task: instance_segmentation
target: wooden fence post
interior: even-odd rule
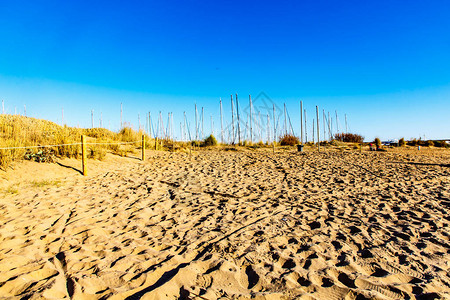
[[[82,153],[82,172],[84,176],[87,176],[86,161],[86,145],[85,136],[83,135],[81,135]]]
[[[142,135],[142,149],[141,147],[142,151],[142,161],[145,161],[145,135]]]

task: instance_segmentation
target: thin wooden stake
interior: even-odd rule
[[[145,135],[142,135],[142,148],[141,146],[142,150],[142,161],[145,161]]]
[[[82,151],[82,172],[84,176],[87,176],[86,161],[86,153],[87,155],[86,149],[85,136],[83,135],[81,135]]]

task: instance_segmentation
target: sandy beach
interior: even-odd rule
[[[21,163],[0,175],[0,297],[35,299],[250,299],[450,299],[450,151],[443,149],[410,149],[384,152],[355,151],[299,152],[288,150],[272,154],[272,150],[239,151],[203,150],[191,154],[147,150],[147,161],[108,155],[105,161],[88,160],[89,176],[80,176],[80,160],[65,159],[56,164]]]

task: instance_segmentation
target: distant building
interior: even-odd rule
[[[387,146],[397,146],[399,142],[399,140],[397,139],[391,139],[393,140],[383,141],[382,140],[382,145]]]

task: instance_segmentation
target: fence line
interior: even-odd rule
[[[0,150],[24,149],[35,148],[42,148],[57,147],[64,146],[81,145],[82,155],[82,173],[85,177],[87,175],[86,160],[86,145],[110,145],[114,144],[118,145],[127,144],[133,144],[141,142],[142,155],[140,160],[145,161],[145,135],[142,135],[142,139],[140,140],[129,142],[93,142],[89,143],[85,141],[86,137],[85,135],[81,135],[81,143],[60,144],[52,145],[40,145],[28,146],[6,147],[1,147]],[[157,141],[154,145],[156,146]]]
[[[82,145],[82,143],[72,143],[71,144],[67,144],[47,145],[40,145],[28,146],[8,147],[1,147],[0,150],[17,149],[37,148],[54,147],[63,146],[78,145]],[[102,145],[117,144],[131,144],[141,142],[139,141],[135,141],[131,142],[120,142],[110,143],[106,142],[92,143],[84,143],[87,145]]]

